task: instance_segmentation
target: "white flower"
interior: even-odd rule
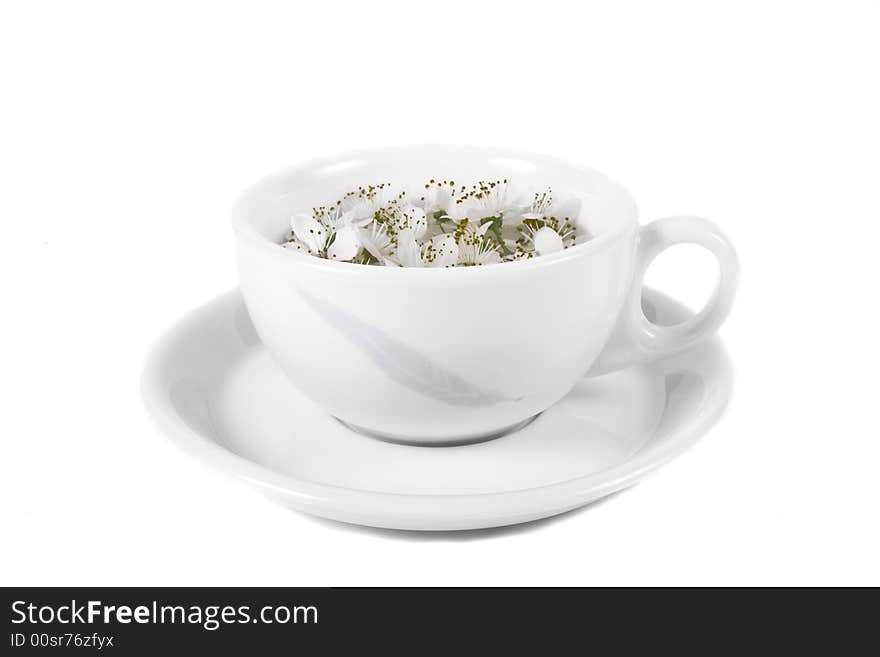
[[[501,257],[492,241],[484,236],[491,226],[491,221],[478,225],[471,222],[461,221],[453,234],[457,242],[459,253],[459,264],[466,265],[479,265],[496,263],[501,261]]]
[[[561,203],[556,202],[549,189],[540,195],[536,193],[531,201],[523,207],[523,212],[519,215],[521,219],[541,219],[552,216],[573,222],[580,213],[580,201],[577,199],[569,199]]]
[[[579,214],[580,204],[576,199],[556,206],[548,190],[541,195],[535,194],[533,201],[527,206],[519,218],[521,223],[518,228],[520,235],[519,244],[524,247],[532,246],[536,254],[542,255],[559,251],[574,244],[576,237],[575,217]]]
[[[560,220],[556,217],[545,217],[541,219],[526,218],[519,228],[521,236],[517,242],[518,246],[527,249],[532,247],[537,255],[543,255],[555,252],[571,246],[575,243],[576,233],[574,226],[567,220]]]
[[[429,187],[423,200],[426,210],[430,211],[436,208],[443,211],[444,217],[457,223],[465,219],[479,225],[482,219],[490,217],[500,217],[513,210],[507,180],[482,181],[472,186],[468,189],[462,187],[456,199],[453,192],[454,188],[451,183],[448,190],[442,186],[434,187]]]
[[[389,185],[383,185],[359,188],[357,193],[342,200],[340,206],[342,220],[348,225],[363,227],[369,224],[380,211],[384,210],[389,215],[393,216],[397,214],[398,197]]]
[[[467,218],[477,222],[484,218],[503,215],[510,205],[511,201],[507,180],[500,181],[481,182],[473,186],[471,190],[467,191],[461,200],[460,205],[464,206]]]
[[[425,211],[421,208],[413,205],[407,205],[400,209],[396,222],[399,232],[408,229],[412,230],[416,240],[421,239],[425,234],[427,230],[427,219]]]
[[[357,228],[344,222],[338,209],[327,212],[320,212],[316,214],[298,213],[291,218],[291,226],[294,234],[287,247],[301,251],[306,250],[309,254],[332,259],[345,261],[354,258],[360,250],[360,240]]]
[[[424,211],[428,214],[433,214],[439,211],[448,212],[453,204],[453,195],[451,186],[448,188],[442,185],[429,184],[426,189],[424,195],[421,200]]]
[[[386,229],[385,225],[372,222],[365,227],[360,229],[359,235],[362,246],[375,258],[381,262],[385,262],[387,258],[393,254],[394,246],[391,237]]]
[[[452,234],[441,234],[420,245],[412,228],[404,228],[399,232],[397,237],[398,243],[395,255],[388,260],[403,267],[446,267],[456,265],[459,255],[459,249]]]
[[[527,203],[523,205],[523,210],[519,216],[520,220],[529,219],[542,219],[549,214],[553,205],[553,200],[549,189],[541,194],[535,193],[533,198]]]
[[[318,220],[313,214],[300,213],[295,215],[291,219],[291,227],[296,238],[307,248],[309,253],[315,255],[323,254],[332,231]]]

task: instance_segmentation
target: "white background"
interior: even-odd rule
[[[870,1],[814,2],[381,2],[28,2],[11,0],[0,8],[0,263],[3,317],[0,583],[7,585],[710,584],[880,584],[878,380],[878,240],[880,236],[880,6]],[[722,333],[738,370],[736,395],[725,417],[695,448],[639,486],[587,510],[518,528],[453,535],[416,535],[354,528],[287,512],[184,456],[156,431],[141,406],[137,382],[150,342],[184,313],[237,284],[226,211],[237,192],[256,178],[288,164],[357,147],[417,142],[500,144],[558,155],[599,168],[628,186],[640,203],[642,221],[677,213],[699,213],[718,222],[738,246],[744,271],[738,302]],[[710,287],[705,258],[682,249],[652,271],[652,281],[695,305]]]

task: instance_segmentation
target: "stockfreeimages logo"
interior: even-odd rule
[[[12,603],[12,623],[37,625],[46,624],[102,624],[106,625],[121,624],[185,624],[198,625],[209,631],[217,630],[224,625],[253,623],[272,624],[318,624],[318,609],[312,605],[270,605],[254,610],[248,605],[235,606],[229,605],[166,605],[154,601],[147,605],[111,605],[98,600],[90,600],[82,603],[73,600],[69,603],[57,605],[39,605],[21,600]]]

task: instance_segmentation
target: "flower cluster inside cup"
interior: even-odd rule
[[[481,181],[470,184],[458,184],[453,180],[430,179],[415,195],[400,191],[389,183],[363,186],[344,194],[341,198],[291,218],[291,231],[283,247],[322,258],[368,265],[403,267],[441,267],[486,265],[530,258],[571,247],[578,239],[576,222],[580,205],[576,198],[557,203],[550,190],[516,192],[507,179]]]

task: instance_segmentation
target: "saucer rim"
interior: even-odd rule
[[[390,492],[348,487],[304,479],[275,471],[235,453],[188,425],[168,402],[164,376],[165,364],[192,331],[241,299],[239,289],[233,289],[217,296],[187,313],[161,335],[149,352],[140,382],[140,391],[145,408],[162,433],[185,452],[207,465],[268,494],[283,495],[287,504],[301,511],[341,521],[380,527],[434,530],[460,529],[508,525],[553,515],[577,508],[635,484],[691,447],[719,420],[728,406],[733,391],[733,371],[729,355],[717,334],[701,344],[714,343],[721,358],[718,376],[699,410],[659,446],[653,439],[626,459],[608,468],[568,480],[512,490],[462,494]],[[645,293],[661,303],[673,304],[683,309],[684,305],[667,295],[645,287]],[[472,503],[475,499],[481,501],[477,513]]]

